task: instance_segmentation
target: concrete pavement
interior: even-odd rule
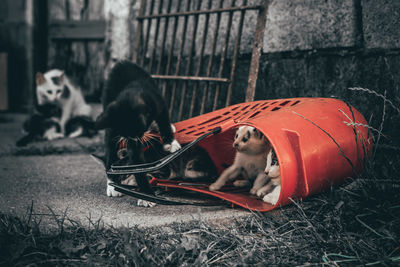
[[[0,114],[0,211],[24,216],[33,202],[34,213],[42,215],[42,219],[51,223],[51,210],[61,216],[65,211],[69,218],[84,224],[89,223],[88,217],[93,221],[101,218],[106,225],[121,226],[129,226],[138,225],[151,227],[176,222],[185,222],[200,218],[204,220],[213,222],[224,221],[237,217],[250,215],[250,213],[242,209],[233,209],[228,206],[205,207],[189,206],[170,206],[160,205],[150,208],[136,206],[137,199],[127,196],[116,198],[106,197],[106,176],[103,168],[89,156],[88,151],[97,151],[102,150],[102,138],[101,134],[92,139],[84,138],[55,140],[50,142],[38,142],[22,149],[14,147],[15,141],[22,136],[20,129],[25,115],[9,114]]]

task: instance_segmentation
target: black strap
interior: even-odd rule
[[[181,149],[161,159],[151,163],[139,164],[135,165],[117,166],[112,165],[110,169],[107,172],[107,174],[112,175],[123,175],[132,174],[145,173],[152,172],[159,169],[163,167],[173,160],[178,157],[186,151],[197,143],[210,135],[216,134],[221,132],[221,127],[216,127],[211,131],[199,137],[185,146]]]
[[[128,185],[124,185],[120,184],[110,183],[109,185],[113,186],[115,189],[117,191],[125,194],[131,196],[159,204],[168,205],[185,205],[208,206],[214,206],[221,205],[222,201],[202,202],[194,202],[178,200],[174,200],[174,199],[157,196],[153,194],[150,194],[138,191],[138,187]]]

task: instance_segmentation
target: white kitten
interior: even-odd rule
[[[53,69],[43,74],[39,72],[36,75],[36,93],[38,104],[41,105],[48,103],[60,105],[62,112],[61,120],[59,121],[62,135],[57,135],[57,137],[62,137],[65,133],[65,126],[68,120],[77,116],[86,116],[92,118],[91,108],[85,101],[80,88],[73,85],[63,71],[57,69]],[[83,130],[79,128],[74,132],[70,133],[68,137],[76,137],[82,134]]]

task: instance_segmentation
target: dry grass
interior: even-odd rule
[[[220,266],[271,265],[308,266],[314,265],[343,266],[363,265],[368,266],[400,266],[400,158],[399,147],[393,146],[393,140],[387,144],[383,126],[385,119],[383,115],[381,124],[374,127],[375,137],[374,158],[369,163],[363,175],[350,185],[339,187],[302,201],[293,200],[293,204],[266,214],[249,213],[249,217],[234,221],[228,225],[217,227],[198,220],[188,224],[174,224],[167,227],[147,229],[135,227],[117,229],[103,226],[101,221],[91,222],[91,227],[85,227],[71,220],[64,214],[60,216],[53,216],[58,227],[56,232],[42,232],[39,219],[34,217],[32,208],[25,218],[17,218],[4,214],[0,214],[0,264],[5,266],[67,265],[158,266],[200,266],[215,265]],[[383,111],[392,105],[384,99]]]

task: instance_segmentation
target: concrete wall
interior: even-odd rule
[[[363,92],[347,90],[351,87],[361,87],[373,90],[387,97],[400,107],[400,30],[400,1],[392,0],[375,0],[313,1],[303,0],[289,1],[282,0],[273,2],[270,8],[268,20],[264,38],[263,56],[261,62],[256,99],[308,96],[328,97],[334,96],[347,100],[368,117],[372,115],[372,124],[378,128],[382,120],[383,101],[374,95]],[[393,114],[393,120],[398,121],[399,112],[387,105],[386,114]]]
[[[400,1],[394,0],[271,0],[268,12],[256,95],[256,99],[266,99],[309,96],[322,97],[335,96],[349,101],[369,117],[373,113],[372,120],[374,126],[379,125],[383,102],[373,95],[363,92],[354,92],[347,89],[351,87],[365,87],[385,95],[400,107],[399,89],[400,77]],[[138,0],[106,0],[112,11],[110,32],[111,53],[114,60],[122,58],[131,58],[136,34],[136,17],[139,11]],[[236,75],[232,103],[242,102],[245,96],[253,37],[256,21],[256,12],[246,17],[241,44],[241,54]],[[161,27],[158,36],[155,35],[155,26],[150,32],[150,40],[158,39],[149,42],[149,46],[158,54],[161,50]],[[196,36],[196,52],[198,56],[206,16],[202,15],[199,19],[199,24]],[[183,35],[191,35],[193,30],[193,20],[189,19],[187,31],[178,27],[177,40]],[[231,30],[228,56],[232,57],[232,47],[237,33]],[[171,10],[185,10],[186,5],[177,6],[177,0],[172,0]],[[216,24],[216,15],[210,15],[210,33]],[[228,17],[223,15],[220,27],[226,30]],[[171,45],[170,38],[173,31],[169,31],[166,46],[167,52]],[[239,22],[239,13],[233,17],[233,29]],[[263,0],[249,0],[248,4],[262,4]],[[211,42],[207,42],[205,54],[210,54]],[[222,41],[220,39],[217,46],[217,54],[220,54]],[[213,9],[219,6],[219,1],[211,1]],[[201,1],[201,8],[207,8],[208,1]],[[388,107],[386,112],[396,114],[396,110]],[[191,9],[197,6],[199,0],[193,0]],[[174,50],[175,56],[179,52],[176,40]],[[154,10],[158,10],[160,1],[155,1]],[[188,55],[189,45],[185,46],[184,55]],[[223,7],[229,6],[231,1],[224,1]],[[237,0],[238,5],[243,1]]]

